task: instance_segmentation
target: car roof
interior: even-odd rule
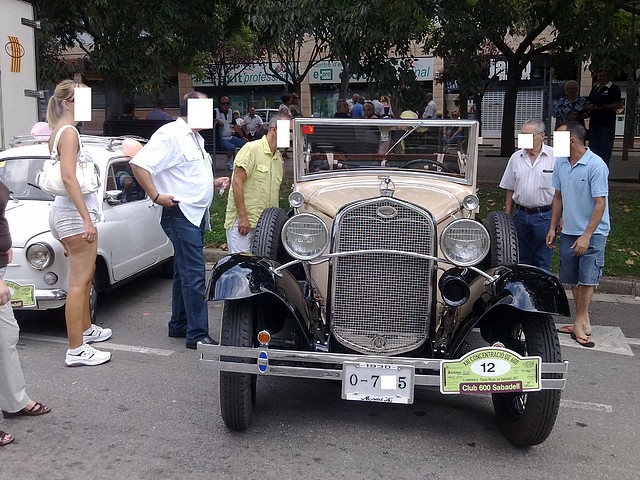
[[[86,135],[81,135],[81,139],[84,149],[90,151],[94,162],[103,161],[107,161],[114,157],[122,157],[126,156],[123,151],[122,146],[123,139],[132,138],[144,144],[148,140],[138,137],[131,136],[113,137],[109,137]],[[26,135],[22,136],[13,137],[10,143],[11,147],[8,149],[0,152],[0,158],[19,157],[33,156],[38,157],[47,157],[50,155],[48,147],[49,136],[38,136]]]

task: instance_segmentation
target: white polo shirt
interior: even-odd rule
[[[149,141],[135,156],[130,162],[150,172],[153,178],[154,183],[159,193],[173,195],[174,199],[179,201],[179,208],[187,219],[193,224],[199,227],[212,202],[214,192],[212,167],[211,158],[204,148],[204,140],[199,133],[194,133],[181,117],[175,121],[164,125],[154,133]]]
[[[513,201],[520,206],[531,208],[547,206],[551,205],[554,193],[552,185],[552,179],[554,164],[553,148],[543,143],[540,153],[533,163],[525,149],[520,149],[514,153],[509,160],[499,186],[504,189],[513,191]]]

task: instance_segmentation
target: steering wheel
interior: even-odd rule
[[[413,166],[422,164],[427,165],[434,167],[438,170],[448,173],[457,173],[452,170],[446,166],[442,163],[433,160],[427,159],[417,159],[406,162],[398,167],[400,168],[409,168]]]

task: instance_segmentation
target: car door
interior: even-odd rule
[[[160,225],[161,208],[151,202],[133,175],[128,158],[115,158],[107,166],[103,204],[104,222],[100,230],[101,242],[110,251],[105,255],[110,255],[112,273],[114,281],[119,281],[169,258],[173,253],[172,245]]]

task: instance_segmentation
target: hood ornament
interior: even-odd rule
[[[380,195],[387,197],[393,197],[395,190],[395,185],[393,181],[392,181],[390,177],[378,177],[381,179],[380,190]]]

